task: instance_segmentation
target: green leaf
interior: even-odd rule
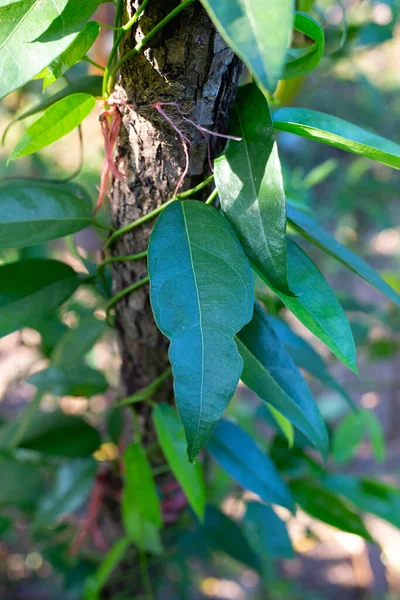
[[[237,342],[239,350],[244,360],[244,369],[240,379],[262,399],[275,408],[306,436],[325,458],[328,452],[328,438],[325,426],[315,401],[307,384],[290,357],[282,346],[271,325],[268,317],[256,303],[252,321],[239,333]]]
[[[1,283],[0,298],[0,338],[18,329],[28,326],[40,317],[49,313],[60,305],[73,294],[79,285],[80,281],[74,270],[66,264],[57,261],[44,259],[28,259],[0,266],[0,279]]]
[[[0,507],[6,505],[21,507],[30,507],[35,505],[43,488],[43,483],[41,474],[37,464],[31,463],[23,462],[13,457],[0,455],[0,476],[2,483],[0,487]]]
[[[60,466],[55,475],[55,480],[53,485],[45,494],[41,496],[34,519],[33,526],[36,529],[46,527],[57,520],[79,508],[87,499],[94,481],[97,465],[95,459],[81,459],[70,461]]]
[[[338,496],[334,493],[326,489],[316,482],[312,482],[306,479],[299,479],[290,481],[290,488],[296,501],[304,511],[313,517],[341,530],[358,535],[373,543],[373,539],[367,530],[360,516],[353,510]]]
[[[72,66],[81,60],[86,54],[97,38],[100,32],[100,25],[96,22],[89,22],[84,27],[78,34],[78,35],[72,42],[69,47],[54,60],[50,64],[46,69],[44,80],[44,87],[46,87],[56,80],[69,70]]]
[[[11,186],[8,182],[0,184],[0,249],[25,247],[62,237],[76,232],[90,225],[92,221],[91,211],[92,207],[90,199],[86,194],[78,198],[71,187],[37,181],[14,181]]]
[[[266,502],[270,502],[284,506],[293,512],[294,507],[292,499],[286,485],[269,457],[259,449],[254,440],[243,430],[233,422],[222,419],[218,424],[207,444],[207,449],[217,463],[242,487],[257,494]]]
[[[75,328],[69,329],[59,341],[55,347],[53,352],[51,361],[52,365],[64,369],[79,362],[91,349],[106,329],[106,325],[105,321],[100,320],[91,315],[80,320],[79,324]]]
[[[102,372],[81,364],[75,364],[68,368],[50,367],[34,374],[27,381],[44,391],[52,394],[56,396],[84,396],[88,397],[105,392],[109,386]]]
[[[126,449],[124,457],[124,471],[125,479],[122,502],[122,516],[125,529],[130,539],[141,549],[158,554],[161,550],[161,544],[159,538],[158,530],[162,525],[161,508],[152,472],[145,452],[140,443],[134,442]]]
[[[96,102],[95,98],[86,93],[76,93],[65,97],[49,107],[41,117],[31,125],[27,129],[25,133],[19,141],[12,152],[9,160],[13,160],[34,153],[58,140],[77,127],[92,110]]]
[[[377,461],[384,461],[385,453],[385,441],[381,426],[374,414],[369,410],[360,410],[355,413],[349,413],[336,429],[334,433],[332,448],[334,458],[337,463],[344,463],[350,460],[363,440],[366,435],[370,438],[373,453]]]
[[[252,549],[249,544],[246,537],[238,524],[224,514],[214,506],[208,505],[205,514],[204,524],[202,530],[203,536],[206,544],[211,550],[225,553],[239,562],[257,571],[260,571],[260,562],[259,558]]]
[[[59,39],[67,35],[81,31],[87,23],[87,21],[104,0],[86,0],[83,2],[78,2],[75,0],[68,0],[64,5],[62,12],[53,20],[48,28],[42,33],[38,39],[42,43],[44,43]]]
[[[246,65],[262,87],[273,93],[281,76],[284,65],[287,47],[292,31],[294,12],[293,0],[225,0],[202,0],[203,4],[221,35],[233,50]]]
[[[246,512],[243,519],[243,526],[247,537],[251,546],[255,552],[263,558],[263,563],[271,561],[271,558],[279,558],[290,559],[294,558],[294,554],[291,542],[287,532],[286,525],[276,514],[272,507],[256,502],[249,502],[246,507]]]
[[[276,287],[286,293],[291,294],[287,277],[286,240],[286,203],[280,163],[268,104],[262,92],[253,83],[239,88],[230,123],[230,132],[243,141],[231,141],[225,153],[215,161],[215,178],[222,209],[232,223],[248,256]]]
[[[288,238],[287,242],[288,256],[288,268],[290,288],[295,293],[296,297],[289,296],[276,289],[268,280],[265,275],[254,266],[254,270],[261,279],[282,301],[293,314],[313,333],[330,348],[333,353],[349,368],[357,374],[356,357],[356,350],[352,333],[346,316],[341,306],[329,285],[317,267],[298,245]]]
[[[361,258],[340,243],[309,216],[289,205],[288,206],[288,217],[292,226],[305,238],[336,259],[365,280],[389,298],[393,302],[400,306],[400,297],[386,282],[380,275]]]
[[[270,404],[266,404],[265,408],[268,414],[270,415],[273,426],[277,426],[279,431],[285,436],[288,442],[289,447],[292,448],[294,444],[294,440],[295,432],[292,423]]]
[[[272,117],[275,129],[289,132],[363,156],[400,170],[400,145],[361,128],[337,117],[309,109],[295,108],[282,108],[275,112]]]
[[[123,558],[131,542],[126,536],[117,540],[108,552],[95,574],[87,579],[85,583],[85,590],[83,600],[100,600],[100,594],[102,589],[119,563]]]
[[[158,404],[153,411],[153,418],[158,440],[164,455],[168,462],[174,475],[184,491],[190,504],[200,520],[203,520],[205,505],[205,483],[202,470],[200,463],[193,464],[189,463],[185,454],[186,441],[183,427],[174,408],[166,404]]]
[[[288,51],[288,56],[290,60],[286,61],[282,77],[282,79],[288,79],[296,77],[301,77],[314,70],[318,65],[324,53],[325,41],[324,32],[320,24],[314,18],[307,14],[296,10],[294,28],[309,38],[313,40],[313,44],[300,48],[292,49]]]
[[[22,1],[0,6],[0,99],[24,85],[46,67],[69,46],[77,35],[78,31],[69,34],[64,37],[45,43],[34,41],[37,37],[41,35],[62,12],[68,0],[54,0],[50,2],[43,2],[39,0],[24,0]]]
[[[270,324],[287,351],[297,366],[307,371],[325,385],[339,392],[347,402],[354,411],[356,406],[353,400],[343,387],[329,372],[323,360],[310,344],[305,340],[292,331],[288,324],[279,318],[269,316],[268,319]]]
[[[148,263],[150,282],[150,297],[156,321],[160,329],[171,341],[169,355],[173,369],[175,396],[188,443],[189,460],[193,460],[206,442],[234,393],[242,371],[242,361],[233,338],[236,333],[250,320],[253,311],[254,293],[252,276],[248,261],[230,223],[213,207],[197,201],[190,200],[185,202],[177,201],[168,206],[157,220],[150,239]]]
[[[327,475],[322,478],[323,485],[333,492],[344,496],[354,505],[359,509],[368,513],[371,513],[393,524],[395,527],[400,528],[400,493],[399,489],[389,484],[368,479],[361,479],[348,475]]]

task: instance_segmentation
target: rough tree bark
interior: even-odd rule
[[[198,124],[221,133],[227,133],[229,112],[236,92],[240,66],[239,62],[216,31],[200,3],[196,2],[174,19],[152,40],[149,49],[124,64],[116,93],[130,108],[119,105],[123,116],[123,123],[118,144],[118,159],[120,166],[127,176],[127,181],[115,180],[112,185],[111,198],[113,225],[119,228],[146,214],[172,197],[185,165],[185,156],[179,137],[169,123],[151,105],[157,102],[176,102],[188,117]],[[116,323],[119,334],[122,362],[122,375],[123,393],[132,394],[156,378],[168,366],[167,341],[154,324],[147,286],[122,299],[116,309]],[[207,142],[194,127],[182,122],[178,124],[191,141],[189,172],[180,191],[192,187],[202,180],[210,170],[207,154]],[[178,4],[178,0],[151,0],[137,27],[126,40],[123,52],[132,47]],[[153,222],[151,222],[119,238],[111,249],[115,255],[133,254],[146,249]],[[113,287],[115,293],[146,275],[146,261],[116,263],[113,269]],[[214,155],[221,150],[221,139],[210,138],[211,150]],[[126,0],[126,18],[131,15],[140,2]],[[178,123],[180,114],[172,107],[165,106],[165,112]],[[164,398],[172,392],[164,387],[161,392]]]

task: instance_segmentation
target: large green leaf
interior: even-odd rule
[[[59,39],[69,34],[82,31],[88,20],[94,12],[104,0],[86,0],[82,2],[78,2],[75,0],[67,0],[61,13],[52,21],[50,25],[40,36],[37,40],[43,43]]]
[[[158,530],[162,525],[161,507],[150,465],[145,452],[140,443],[134,442],[126,449],[124,457],[124,475],[125,479],[122,502],[122,516],[125,529],[131,540],[140,548],[157,554],[161,549]]]
[[[88,22],[79,33],[77,37],[73,40],[69,47],[56,58],[50,64],[45,70],[44,83],[44,87],[46,87],[65,73],[75,64],[83,58],[91,47],[98,36],[100,32],[100,25],[96,22]]]
[[[6,505],[28,507],[35,506],[43,486],[42,476],[37,464],[22,461],[12,456],[6,456],[0,455],[0,477],[2,484],[0,487],[0,507]]]
[[[203,519],[205,507],[205,483],[202,470],[200,463],[193,464],[189,463],[185,454],[186,443],[184,430],[175,409],[171,406],[166,404],[158,404],[153,411],[153,417],[159,443],[171,469],[186,495],[190,504],[201,521]]]
[[[296,134],[375,160],[392,167],[400,169],[400,145],[361,128],[337,117],[309,109],[297,108],[282,108],[275,112],[272,117],[276,129]]]
[[[328,438],[325,426],[315,401],[306,382],[276,335],[267,316],[256,303],[252,321],[242,329],[237,338],[238,347],[244,362],[244,369],[241,377],[244,383],[262,399],[275,408],[306,436],[325,458],[328,452]]]
[[[149,267],[151,301],[156,321],[160,329],[171,341],[169,354],[173,369],[175,396],[188,443],[188,453],[190,460],[194,459],[209,437],[234,393],[241,374],[243,364],[233,337],[252,317],[254,299],[253,279],[248,261],[230,223],[214,208],[201,202],[188,200],[184,202],[177,201],[168,206],[157,220],[150,239],[148,263]]]
[[[71,369],[74,363],[79,363],[91,349],[99,338],[104,332],[106,328],[106,322],[92,316],[88,316],[81,319],[78,325],[74,328],[69,329],[59,341],[53,351],[51,359],[52,365],[64,369]]]
[[[72,268],[65,264],[57,261],[44,259],[28,259],[5,265],[0,266],[0,279],[1,283],[0,294],[0,338],[18,329],[29,326],[36,320],[50,312],[64,302],[77,288],[80,282],[77,274]]]
[[[57,396],[84,396],[88,397],[105,392],[109,386],[102,372],[81,364],[74,364],[65,368],[50,367],[36,373],[29,377],[27,381],[44,391]]]
[[[400,528],[400,493],[399,489],[387,483],[366,479],[361,479],[348,475],[325,475],[322,480],[324,485],[333,492],[344,496],[360,510],[373,514],[392,523],[395,527]]]
[[[294,15],[294,5],[292,0],[202,0],[203,4],[220,33],[232,49],[243,61],[260,84],[271,92],[275,90],[284,65],[287,47],[291,35]]]
[[[312,44],[302,48],[292,49],[288,51],[288,56],[289,60],[286,61],[284,70],[282,75],[282,79],[287,79],[297,77],[301,77],[314,70],[319,63],[324,53],[325,41],[324,33],[320,24],[311,16],[303,12],[297,11],[295,17],[294,28],[298,31],[304,34],[309,38],[313,40]]]
[[[10,158],[12,160],[34,153],[58,140],[77,127],[92,110],[94,108],[96,101],[94,97],[88,94],[82,93],[76,93],[65,97],[49,107],[41,117],[31,125],[27,129],[25,133],[19,141],[12,152]]]
[[[268,456],[260,450],[253,439],[237,425],[230,421],[222,419],[216,427],[207,444],[207,450],[221,467],[236,481],[244,488],[257,494],[265,501],[284,506],[293,512],[293,501],[287,487],[276,468]]]
[[[37,181],[15,181],[17,182],[0,184],[0,249],[24,247],[37,244],[74,233],[90,225],[92,221],[90,198],[86,195],[80,198],[75,195],[71,187]]]
[[[35,528],[41,528],[49,525],[66,514],[71,513],[80,507],[86,500],[89,494],[94,481],[97,465],[94,459],[90,458],[70,461],[60,466],[55,475],[55,480],[52,486],[40,499],[35,516],[33,526]]]
[[[292,226],[304,237],[332,256],[365,280],[385,295],[400,307],[400,297],[384,280],[380,275],[361,258],[340,243],[309,216],[288,204],[288,217]]]
[[[335,355],[348,367],[357,373],[356,358],[356,350],[350,326],[342,308],[329,285],[317,267],[293,240],[287,239],[288,255],[288,269],[290,286],[296,297],[289,296],[276,289],[261,271],[254,267],[255,272],[262,280],[282,301],[293,314],[313,333],[330,348]]]
[[[67,0],[54,0],[50,2],[39,0],[23,0],[19,2],[15,2],[0,6],[0,99],[16,89],[22,86],[39,73],[70,45],[74,39],[78,35],[78,31],[46,43],[42,43],[34,40],[48,29],[52,22],[60,15],[67,4]]]
[[[313,517],[320,520],[341,530],[361,536],[369,541],[373,541],[362,520],[359,515],[338,496],[334,493],[323,487],[318,483],[305,479],[297,479],[290,482],[290,488],[296,501],[304,511]]]
[[[230,126],[230,130],[233,135],[242,138],[242,141],[231,141],[225,153],[215,161],[215,180],[223,210],[233,225],[249,257],[268,277],[274,286],[286,293],[290,294],[287,276],[286,241],[286,203],[280,163],[268,104],[263,94],[254,83],[240,88],[233,108]]]
[[[263,562],[269,563],[272,558],[281,558],[290,559],[294,557],[293,549],[285,524],[276,514],[272,507],[256,502],[249,502],[246,507],[246,512],[243,519],[243,525],[246,535],[253,550],[264,559]]]

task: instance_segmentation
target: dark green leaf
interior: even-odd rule
[[[216,209],[201,202],[191,201],[177,201],[168,206],[157,220],[150,239],[148,263],[151,287],[150,291],[152,306],[156,321],[161,330],[172,341],[169,354],[173,369],[175,396],[188,443],[189,459],[193,460],[204,445],[233,395],[240,377],[243,365],[233,337],[252,317],[254,298],[253,280],[249,264],[231,225]]]
[[[282,301],[293,314],[313,333],[330,348],[335,355],[349,368],[357,373],[356,358],[356,350],[351,329],[344,311],[334,295],[332,290],[320,271],[307,255],[291,240],[287,239],[289,284],[291,289],[297,297],[289,296],[276,289],[268,280],[264,274],[254,267],[255,272],[262,280]]]
[[[238,524],[220,511],[214,506],[209,505],[206,510],[204,524],[202,530],[205,541],[207,545],[211,550],[225,553],[241,563],[246,565],[256,570],[260,570],[260,562],[258,557],[251,548],[244,534]]]
[[[294,12],[294,6],[292,0],[231,0],[202,0],[203,4],[221,35],[234,51],[244,62],[261,86],[273,92],[276,87],[284,65],[287,47],[292,31]]]
[[[153,417],[159,443],[171,469],[186,495],[190,504],[201,521],[203,519],[205,507],[205,485],[202,468],[200,463],[192,464],[188,462],[185,452],[186,443],[184,430],[176,411],[172,406],[164,404],[158,404],[153,411]]]
[[[347,475],[328,475],[323,478],[323,484],[333,492],[344,496],[359,509],[366,512],[371,513],[393,524],[395,527],[400,528],[400,493],[399,489],[389,484],[368,479],[360,479]]]
[[[328,439],[325,426],[314,399],[307,384],[275,334],[267,316],[256,303],[253,319],[238,335],[238,347],[244,361],[244,369],[241,377],[244,383],[262,399],[275,408],[283,415],[296,427],[305,434],[325,458],[328,452]]]
[[[257,494],[265,501],[281,505],[293,511],[293,502],[287,487],[269,457],[259,449],[254,440],[243,430],[237,425],[224,419],[219,422],[207,444],[207,449],[219,465],[236,481],[244,488]]]
[[[17,182],[0,184],[0,248],[16,248],[29,246],[68,235],[76,232],[90,225],[92,221],[91,212],[91,201],[86,194],[81,199],[75,195],[71,187],[37,181],[15,181]]]
[[[39,468],[36,464],[20,461],[13,457],[9,456],[0,456],[0,478],[2,483],[0,487],[0,506],[5,505],[29,507],[34,505],[37,501],[43,487],[43,483]]]
[[[304,511],[313,517],[320,520],[341,530],[358,535],[369,541],[373,541],[362,520],[359,515],[355,512],[334,493],[324,488],[317,483],[304,479],[297,479],[290,482],[290,488],[296,501]]]
[[[16,89],[21,87],[45,68],[60,54],[69,46],[77,35],[78,31],[56,40],[46,43],[34,42],[36,38],[41,35],[62,12],[68,0],[55,0],[43,3],[39,0],[24,0],[0,6],[0,99]]]
[[[80,320],[79,324],[74,328],[68,330],[55,347],[52,356],[52,365],[58,367],[65,369],[68,365],[72,365],[79,362],[92,348],[99,338],[104,332],[106,328],[106,323],[92,316],[88,316]]]
[[[291,224],[300,234],[346,266],[365,280],[389,298],[393,302],[400,306],[400,297],[384,280],[380,275],[361,258],[341,244],[332,236],[307,215],[288,204],[288,217]]]
[[[33,528],[40,528],[45,527],[63,516],[76,510],[85,502],[89,495],[94,479],[97,467],[95,459],[82,459],[80,460],[74,460],[64,464],[58,469],[55,475],[55,481],[51,488],[40,498],[33,524]]]
[[[13,160],[34,153],[58,140],[77,127],[92,110],[96,102],[94,97],[84,93],[76,93],[65,97],[49,107],[41,117],[31,125],[27,129],[25,133],[19,141],[12,152],[9,160]]]
[[[334,116],[308,109],[296,108],[282,108],[275,112],[272,118],[276,129],[289,132],[345,150],[377,161],[400,170],[400,145]]]
[[[0,318],[0,338],[20,328],[30,326],[31,323],[55,309],[74,293],[80,282],[78,276],[72,268],[65,264],[54,260],[38,259],[28,259],[5,265],[0,267],[0,279],[1,283],[0,298],[1,313]]]
[[[34,374],[27,381],[44,391],[52,394],[56,396],[84,396],[88,397],[105,392],[109,386],[102,372],[81,364],[77,364],[65,369],[54,367],[50,367]]]
[[[257,554],[263,557],[264,561],[269,561],[273,558],[281,558],[290,559],[294,557],[294,553],[290,539],[288,535],[285,523],[279,518],[271,507],[257,502],[249,502],[246,507],[246,512],[243,519],[243,526],[250,545]]]
[[[231,117],[230,130],[233,135],[242,138],[242,141],[231,141],[225,153],[215,161],[215,177],[222,208],[234,227],[248,256],[276,287],[286,293],[290,294],[287,276],[286,241],[286,203],[281,170],[272,122],[267,100],[255,84],[249,84],[239,89]]]
[[[79,33],[77,37],[73,40],[69,47],[54,60],[50,64],[45,70],[44,85],[46,87],[56,80],[69,70],[70,68],[84,57],[93,44],[100,32],[100,25],[96,22],[88,22]],[[85,4],[84,2],[79,5]]]
[[[288,54],[289,60],[286,61],[282,77],[282,79],[287,79],[297,77],[301,77],[314,70],[318,65],[324,53],[325,41],[324,32],[320,24],[314,18],[307,14],[302,12],[296,11],[294,26],[296,30],[302,33],[314,42],[310,45],[300,48],[289,50]]]

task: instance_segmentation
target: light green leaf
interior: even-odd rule
[[[318,483],[305,479],[298,479],[290,481],[290,488],[296,501],[304,511],[313,517],[341,530],[358,535],[371,542],[374,541],[364,524],[360,516],[341,499],[341,498]]]
[[[267,402],[266,408],[269,412],[273,421],[278,427],[280,431],[286,438],[289,446],[291,449],[294,445],[294,440],[295,432],[292,423],[276,409],[272,405]]]
[[[153,411],[154,424],[159,442],[164,455],[168,462],[174,475],[184,491],[190,504],[201,521],[203,519],[205,507],[205,483],[202,468],[200,463],[192,464],[188,462],[185,452],[186,444],[184,429],[179,419],[175,409],[171,406],[166,404],[158,404]]]
[[[330,348],[335,355],[349,368],[357,373],[356,358],[356,350],[351,329],[344,311],[334,295],[329,285],[317,267],[311,260],[292,240],[287,239],[289,283],[291,288],[297,297],[287,296],[272,286],[264,274],[254,267],[255,272],[262,280],[282,301],[293,314],[313,333]]]
[[[76,93],[68,96],[50,106],[40,118],[27,128],[26,132],[19,141],[12,152],[9,160],[13,160],[34,153],[58,140],[77,127],[92,110],[96,102],[95,98],[86,93]]]
[[[106,328],[106,322],[91,316],[82,319],[76,327],[68,330],[56,345],[52,354],[51,361],[52,366],[60,367],[64,369],[68,368],[75,363],[78,363],[91,349],[99,338],[104,332]]]
[[[20,328],[27,327],[37,319],[49,313],[60,305],[75,292],[80,282],[76,272],[72,268],[65,264],[57,261],[44,259],[28,259],[5,265],[0,266],[0,279],[1,283],[0,296],[0,338]]]
[[[249,502],[246,507],[246,512],[243,519],[243,526],[247,537],[251,546],[256,553],[264,559],[263,562],[268,564],[272,558],[279,558],[290,559],[294,558],[294,554],[291,542],[285,524],[276,514],[272,507],[256,502]]]
[[[0,99],[14,90],[23,86],[46,67],[69,46],[78,34],[78,31],[46,43],[34,41],[37,37],[41,35],[62,12],[68,0],[54,0],[50,1],[36,0],[25,0],[23,1],[0,6]]]
[[[46,527],[63,516],[76,510],[85,502],[88,497],[93,483],[97,468],[96,460],[90,458],[70,461],[62,465],[55,474],[55,480],[52,486],[45,494],[41,496],[34,519],[33,526],[35,529]]]
[[[400,297],[386,282],[380,275],[361,258],[340,243],[309,216],[289,205],[288,206],[288,217],[292,226],[305,238],[336,259],[365,280],[389,298],[393,302],[400,306]]]
[[[61,13],[52,21],[50,25],[40,36],[37,40],[43,43],[53,41],[72,33],[79,32],[82,30],[91,16],[104,0],[86,0],[83,2],[78,2],[75,0],[68,0],[65,5]]]
[[[11,184],[7,182],[0,185],[0,249],[26,247],[62,237],[76,232],[92,224],[92,207],[90,198],[85,194],[76,195],[71,187],[37,181],[16,181]]]
[[[315,401],[307,384],[290,357],[282,346],[271,325],[268,317],[256,303],[252,321],[242,329],[237,338],[238,347],[244,361],[244,366],[241,378],[246,385],[251,389],[262,399],[276,409],[304,434],[325,458],[328,452],[328,438],[325,426]]]
[[[242,361],[233,338],[236,333],[251,319],[254,300],[253,280],[248,261],[230,223],[214,208],[201,202],[189,200],[184,202],[177,201],[168,206],[157,220],[150,239],[148,260],[150,280],[150,296],[156,321],[160,329],[171,341],[169,355],[173,369],[175,396],[188,443],[188,452],[190,460],[194,459],[209,437],[234,393],[242,371]]]
[[[238,56],[242,59],[262,87],[274,93],[284,65],[287,47],[291,36],[294,14],[294,4],[292,0],[202,0],[203,4],[221,35]]]
[[[115,542],[107,554],[94,575],[88,578],[85,582],[84,600],[100,600],[100,594],[102,589],[119,563],[123,558],[128,548],[131,543],[128,537],[123,537]]]
[[[242,141],[231,141],[225,153],[215,161],[215,179],[223,211],[232,223],[248,256],[267,276],[275,287],[290,295],[287,277],[286,242],[286,203],[280,163],[268,104],[262,92],[253,83],[239,88],[230,123],[230,132],[235,136],[242,138]]]
[[[151,468],[144,450],[140,444],[135,442],[126,449],[124,457],[124,473],[125,479],[122,502],[122,516],[125,529],[129,537],[139,548],[158,554],[161,548],[158,531],[162,524],[161,508]]]
[[[297,108],[281,108],[272,115],[275,129],[289,132],[363,156],[400,170],[400,145],[361,128],[337,117],[309,109]]]
[[[294,26],[295,29],[315,41],[312,44],[301,48],[292,49],[288,51],[288,57],[292,60],[287,60],[285,64],[284,71],[282,75],[282,79],[288,79],[296,77],[301,77],[314,70],[318,65],[324,53],[325,41],[324,32],[320,24],[314,18],[307,14],[302,12],[296,11]]]
[[[266,502],[274,503],[285,507],[294,512],[293,501],[286,485],[270,458],[260,450],[253,439],[237,425],[222,418],[216,427],[207,444],[207,449],[217,463],[242,487],[257,494]]]
[[[347,415],[334,432],[332,448],[334,458],[337,463],[344,463],[350,460],[354,455],[358,447],[366,436],[370,439],[372,450],[376,460],[380,461],[384,460],[385,454],[385,441],[381,426],[374,414],[369,410],[359,410],[358,412]]]
[[[66,50],[59,55],[56,59],[52,61],[45,71],[44,84],[45,88],[64,74],[75,64],[83,58],[96,40],[100,32],[100,25],[96,22],[88,22]]]

